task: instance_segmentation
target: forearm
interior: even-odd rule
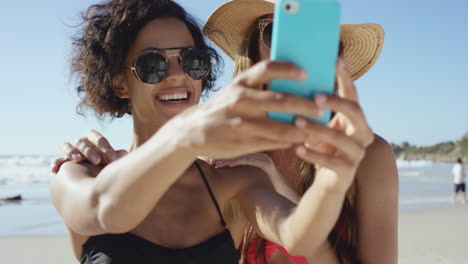
[[[299,203],[300,197],[297,192],[295,192],[291,186],[287,183],[281,175],[279,175],[277,170],[274,164],[270,164],[272,165],[262,167],[261,169],[268,175],[276,192],[277,192],[285,197],[295,204]]]
[[[142,221],[157,203],[167,190],[184,172],[195,161],[195,156],[186,145],[180,143],[181,141],[172,133],[166,133],[161,130],[147,142],[123,158],[105,167],[97,177],[94,191],[97,203],[98,219],[104,229],[117,233],[126,232],[132,229]]]
[[[284,237],[284,243],[287,247],[290,253],[296,255],[310,255],[315,253],[323,244],[327,240],[328,235],[335,225],[340,213],[343,203],[345,197],[345,193],[340,191],[325,191],[318,183],[314,183],[307,191],[301,199],[295,210],[285,222],[284,226],[286,237]]]

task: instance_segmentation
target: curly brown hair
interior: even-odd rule
[[[99,118],[103,118],[107,115],[113,118],[118,118],[131,113],[129,100],[120,98],[113,93],[112,82],[113,77],[125,70],[125,60],[131,46],[136,39],[138,32],[149,22],[157,18],[166,17],[174,17],[183,21],[192,34],[196,47],[207,51],[213,63],[210,74],[201,82],[205,96],[207,91],[214,90],[215,82],[220,73],[222,59],[216,51],[207,45],[199,25],[194,18],[190,15],[178,4],[170,0],[112,0],[90,6],[86,11],[81,13],[82,21],[82,27],[73,40],[73,49],[71,63],[71,73],[77,77],[78,84],[76,90],[81,99],[77,109],[78,114],[84,114],[84,109],[91,108]]]

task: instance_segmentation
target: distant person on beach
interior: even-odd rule
[[[458,193],[461,193],[462,198],[464,203],[466,204],[467,203],[466,192],[465,175],[463,163],[461,158],[457,158],[457,163],[453,166],[452,173],[454,177],[454,187],[453,202],[455,203],[457,199]]]

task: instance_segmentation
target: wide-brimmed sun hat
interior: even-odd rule
[[[234,59],[248,33],[251,26],[261,17],[269,14],[273,14],[276,0],[231,0],[218,7],[210,16],[204,28],[204,31],[208,38],[232,59]],[[379,24],[342,24],[341,29],[341,39],[344,49],[342,56],[353,80],[357,80],[369,70],[376,62],[380,54],[384,40],[384,30]]]

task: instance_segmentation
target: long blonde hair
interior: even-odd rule
[[[348,193],[342,208],[337,224],[329,234],[328,240],[333,247],[340,263],[359,263],[357,256],[357,242],[354,211],[350,201],[354,195],[351,193],[354,188],[352,187]],[[278,168],[282,168],[289,167],[298,173],[297,181],[294,185],[297,186],[297,192],[302,196],[313,183],[315,175],[315,166],[299,158],[292,151],[286,155],[281,155],[278,157],[274,157],[269,153]],[[233,74],[234,76],[250,68],[260,59],[258,48],[259,35],[257,31],[257,22],[250,27],[247,35],[239,49],[235,58],[235,64]],[[248,251],[253,242],[256,246],[255,263],[267,264],[265,252],[266,240],[255,233],[252,226],[248,226],[245,231],[241,251],[241,264],[250,264],[247,258]],[[340,46],[340,55],[344,49]]]

